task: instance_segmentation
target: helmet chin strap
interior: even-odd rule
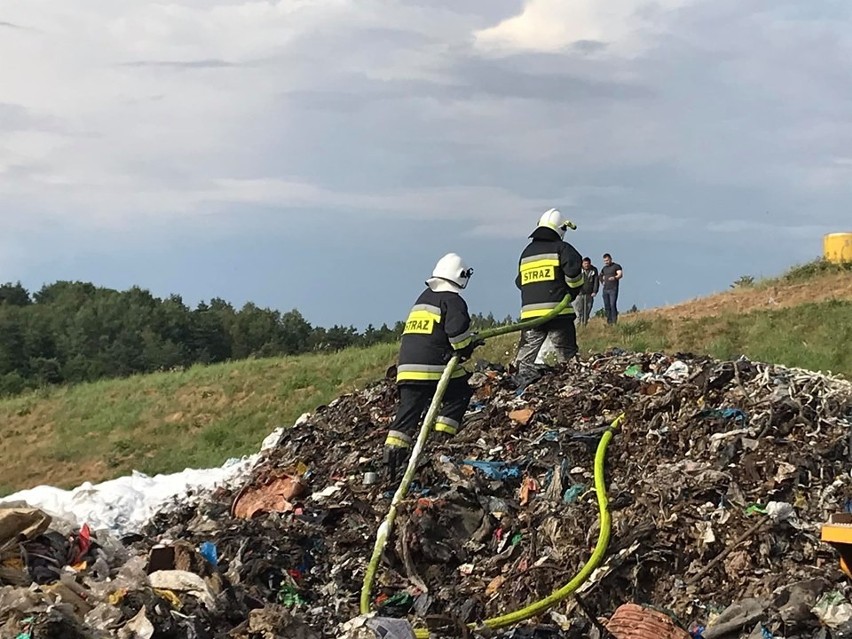
[[[437,280],[450,286],[457,289],[462,289],[466,288],[467,282],[463,285],[456,282],[447,278],[442,277],[438,276],[434,276],[429,280]],[[427,280],[427,286],[429,283]]]

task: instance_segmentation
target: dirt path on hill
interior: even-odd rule
[[[802,282],[791,283],[775,282],[771,284],[733,290],[673,305],[645,311],[643,315],[657,315],[668,319],[685,318],[696,318],[729,314],[740,314],[760,310],[771,310],[796,306],[801,304],[834,300],[852,300],[852,273],[833,273],[832,274]]]

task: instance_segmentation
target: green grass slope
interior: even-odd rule
[[[837,374],[852,380],[852,300],[831,300],[770,311],[753,311],[747,314],[673,319],[642,313],[622,316],[616,326],[608,327],[600,320],[591,322],[589,326],[578,330],[578,342],[583,352],[600,352],[613,347],[637,351],[706,353],[721,358],[733,358],[743,354],[752,359]],[[515,337],[497,339],[483,347],[481,354],[496,360],[507,360],[516,350]]]
[[[276,426],[292,424],[300,415],[348,391],[381,377],[395,358],[396,345],[388,344],[365,349],[352,349],[333,354],[244,361],[210,366],[196,366],[183,372],[162,373],[47,390],[0,401],[0,494],[42,483],[70,487],[88,479],[93,482],[125,474],[135,469],[148,473],[167,472],[189,467],[207,467],[221,464],[226,458],[256,451],[261,440]]]
[[[299,415],[382,376],[397,354],[395,344],[322,355],[246,361],[41,391],[0,401],[0,495],[42,483],[70,487],[86,480],[95,482],[128,473],[132,468],[151,473],[218,465],[229,457],[254,452],[263,438],[276,426],[291,424]],[[582,353],[597,352],[613,347],[670,352],[688,351],[728,358],[744,354],[754,359],[831,372],[852,378],[852,299],[849,274],[817,273],[804,289],[784,280],[749,291],[735,291],[666,309],[623,315],[614,328],[597,319],[577,332]],[[489,341],[475,357],[506,363],[514,356],[517,334]],[[764,308],[761,301],[771,292],[773,308]],[[809,289],[819,301],[807,301]]]

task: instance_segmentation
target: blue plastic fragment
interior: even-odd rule
[[[747,413],[740,409],[736,408],[726,408],[722,409],[706,409],[701,411],[698,415],[700,417],[715,417],[727,420],[731,420],[738,423],[747,424],[749,419]]]
[[[476,460],[464,460],[462,463],[480,470],[488,479],[503,480],[510,478],[516,478],[521,476],[521,469],[519,466],[505,462],[482,461]]]
[[[409,487],[408,495],[418,495],[422,497],[426,497],[430,495],[433,489],[421,486],[414,480]],[[390,499],[392,498],[396,491],[395,490],[388,490],[383,493],[383,498]]]
[[[581,484],[575,484],[566,490],[563,496],[563,501],[566,503],[572,503],[578,499],[581,494],[585,491],[585,486]]]
[[[205,542],[200,545],[199,550],[200,554],[213,566],[218,566],[218,553],[216,544],[212,542]]]

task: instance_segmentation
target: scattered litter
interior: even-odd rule
[[[812,610],[822,623],[831,628],[840,628],[849,625],[852,620],[852,605],[846,597],[840,591],[833,591],[825,594],[821,597]]]
[[[505,480],[511,478],[516,478],[521,476],[521,470],[520,466],[496,461],[487,461],[465,460],[462,464],[475,468],[483,473],[486,478],[498,480]]]
[[[417,470],[415,489],[402,504],[372,595],[373,616],[359,617],[360,587],[375,535],[394,489],[378,470],[386,430],[395,413],[397,393],[391,379],[343,396],[267,437],[261,453],[218,469],[152,479],[139,475],[65,492],[43,486],[11,497],[0,510],[0,636],[26,639],[109,637],[196,639],[374,639],[412,639],[412,627],[430,626],[435,636],[463,636],[462,625],[527,607],[565,584],[588,558],[599,529],[591,475],[598,439],[617,414],[626,412],[625,424],[610,446],[605,468],[613,530],[605,560],[582,589],[584,615],[571,601],[532,622],[487,635],[504,639],[577,639],[610,633],[621,639],[720,639],[728,637],[829,639],[852,629],[852,586],[840,571],[835,549],[819,542],[819,526],[832,513],[852,509],[852,476],[849,471],[852,385],[832,377],[740,359],[730,363],[688,355],[610,353],[555,368],[518,397],[506,371],[478,364],[473,405],[458,436],[444,443],[430,438]],[[376,483],[362,481],[369,472],[377,472]]]

